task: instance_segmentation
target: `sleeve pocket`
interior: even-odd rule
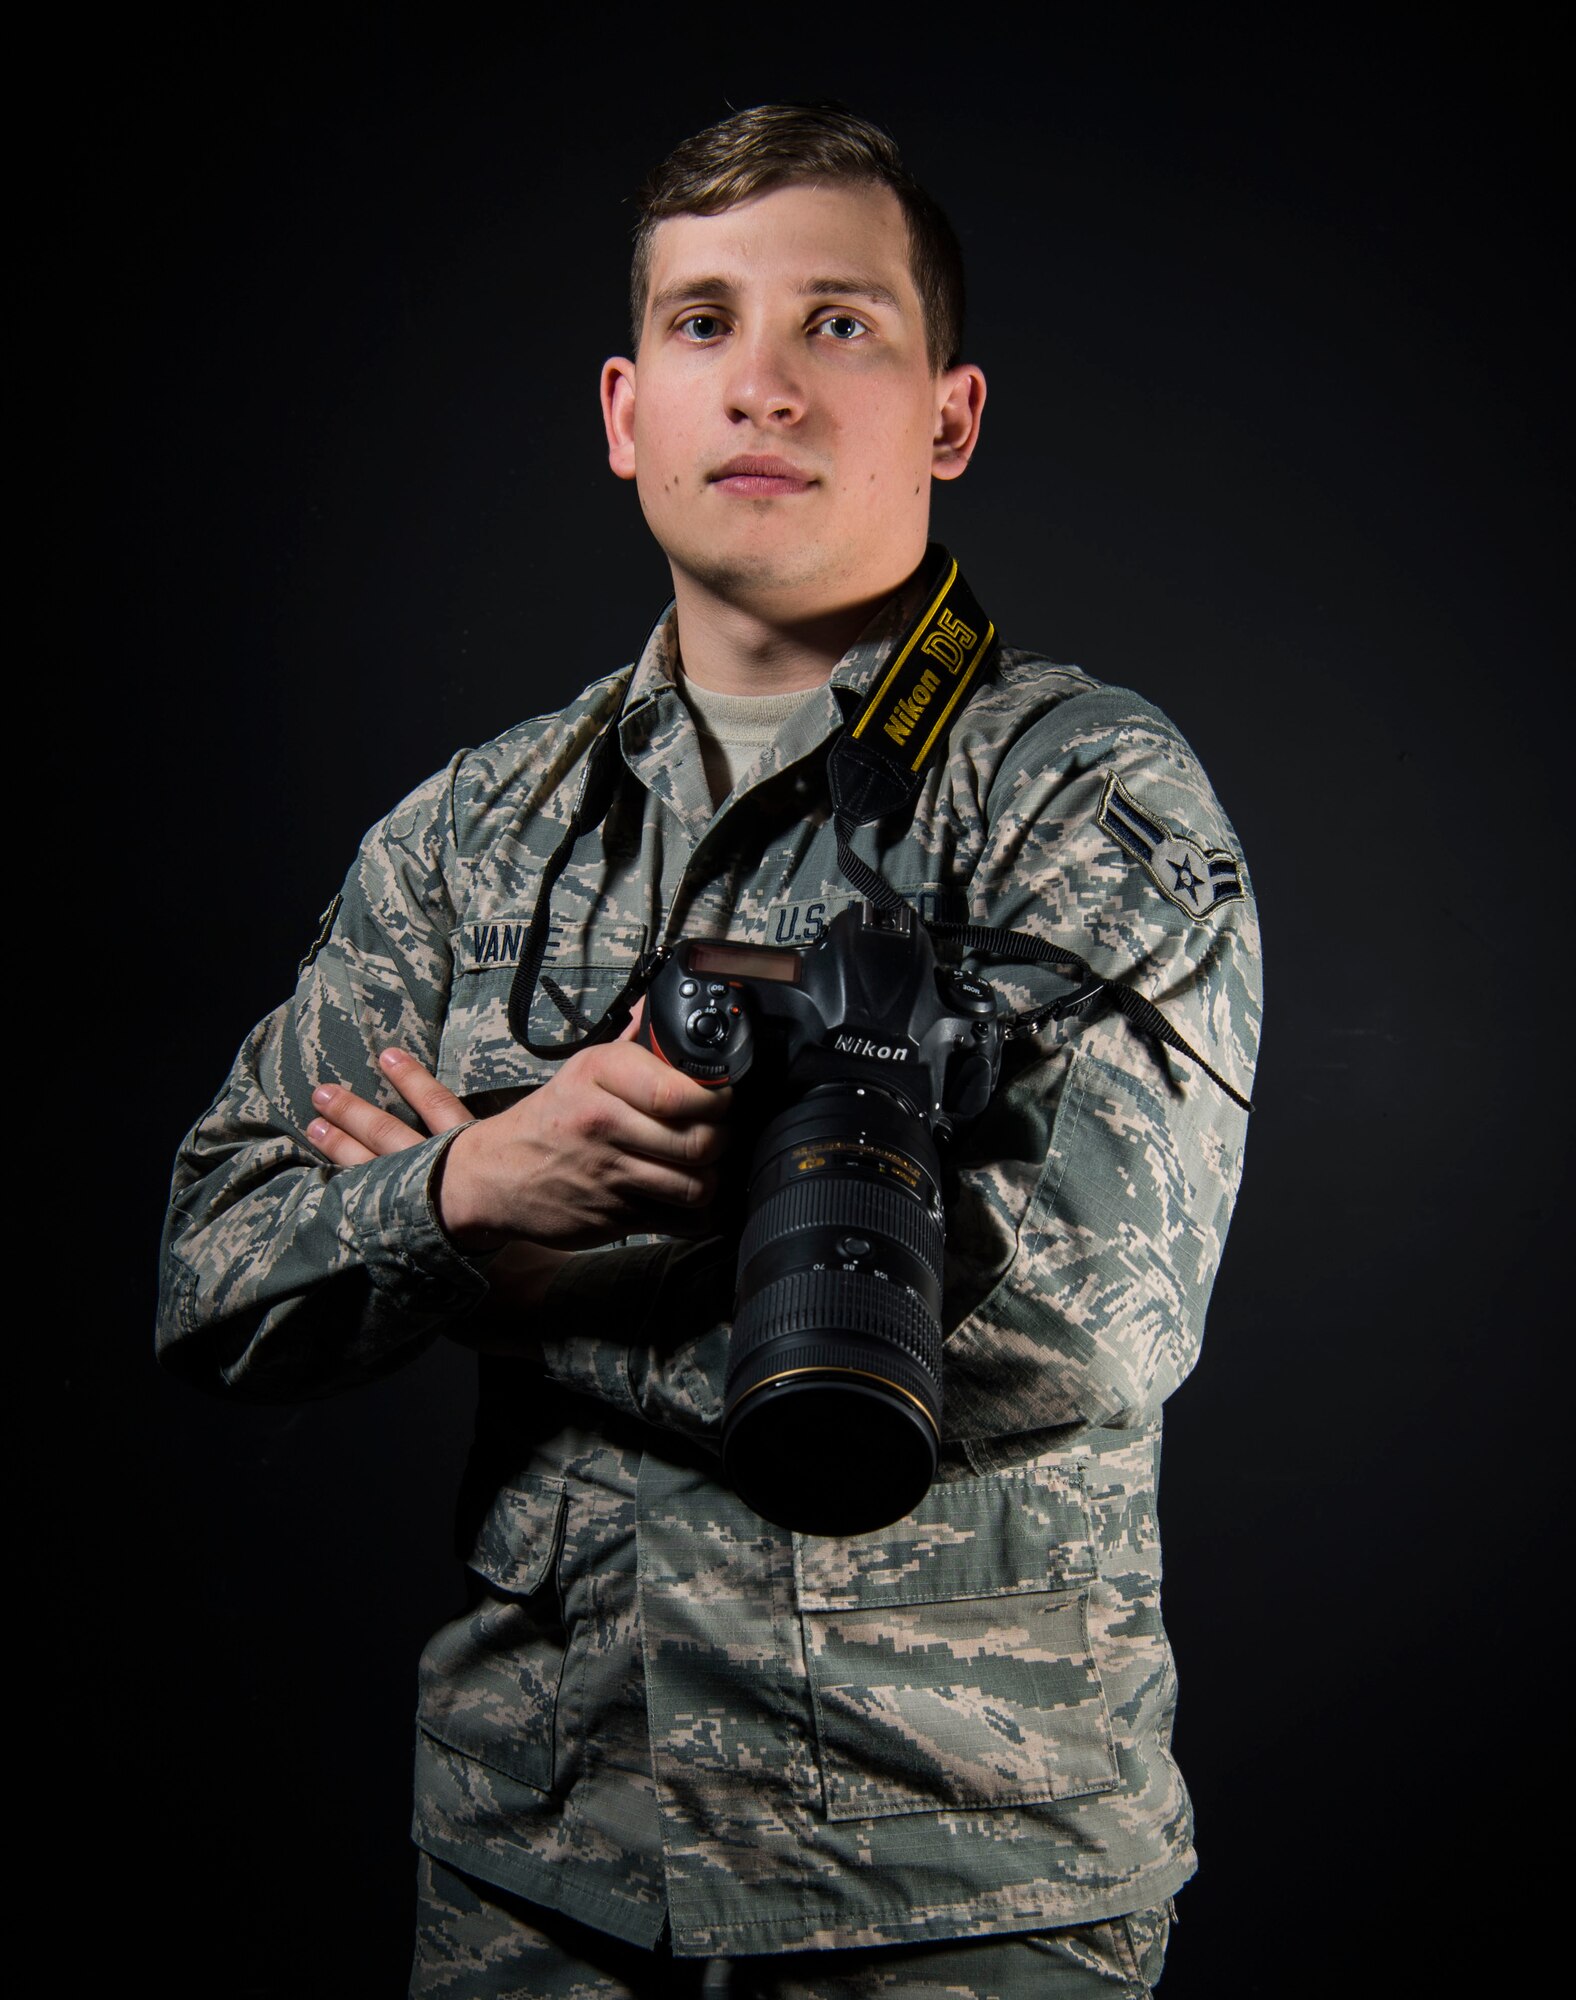
[[[1095,1571],[1087,1508],[1077,1475],[1036,1466],[1019,1473],[936,1485],[913,1515],[880,1534],[842,1540],[796,1538],[796,1566],[827,1817],[842,1820],[937,1810],[1011,1807],[1109,1790],[1119,1783],[1109,1716],[1088,1636],[1087,1595]]]
[[[429,1643],[420,1662],[418,1723],[436,1741],[538,1790],[552,1790],[556,1713],[566,1639],[556,1583],[556,1560],[562,1533],[564,1486],[559,1480],[524,1474],[500,1489],[483,1521],[467,1565],[485,1586],[479,1601],[468,1614],[440,1630]]]

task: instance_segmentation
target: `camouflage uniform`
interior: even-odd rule
[[[1163,1966],[1171,1922],[1169,1908],[1141,1911],[1095,1924],[860,1949],[839,1948],[722,1958],[676,1958],[666,1938],[653,1949],[636,1946],[451,1871],[424,1852],[419,1855],[417,1940],[409,2000],[899,2000],[1087,2000],[1147,2000]]]
[[[1215,1085],[1108,1014],[1012,1044],[994,1101],[955,1145],[948,1234],[944,1461],[926,1501],[892,1529],[855,1539],[807,1539],[767,1526],[718,1483],[716,1454],[731,1272],[727,1243],[633,1242],[571,1259],[514,1357],[482,1357],[478,1440],[462,1512],[476,1606],[430,1642],[420,1669],[414,1837],[439,1862],[638,1944],[670,1931],[680,1957],[919,1942],[1085,1924],[1163,1905],[1193,1870],[1190,1803],[1169,1749],[1175,1682],[1160,1615],[1156,1493],[1162,1401],[1192,1367],[1240,1173],[1245,1117]],[[460,1255],[440,1231],[428,1191],[445,1136],[346,1171],[328,1169],[302,1136],[315,1083],[332,1079],[398,1110],[375,1058],[392,1041],[417,1054],[478,1111],[497,1110],[551,1073],[509,1034],[508,993],[543,867],[570,816],[581,760],[615,714],[629,778],[558,884],[547,973],[595,1018],[646,941],[708,934],[759,943],[803,943],[852,898],[836,865],[824,752],[914,608],[900,595],[715,810],[674,676],[671,611],[633,667],[451,764],[371,831],[289,1003],[257,1027],[178,1160],[165,1246],[161,1341],[167,1364],[208,1386],[268,1399],[316,1394],[390,1370],[486,1299],[485,1262]],[[1136,696],[1009,648],[961,716],[908,826],[864,829],[856,846],[925,911],[1036,931],[1137,984],[1239,1090],[1251,1081],[1260,1010],[1252,892],[1211,787],[1172,724]],[[1015,1007],[1059,991],[1054,974],[986,966]],[[533,1006],[534,1038],[562,1039],[566,1019],[544,988]]]

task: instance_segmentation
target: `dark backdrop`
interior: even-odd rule
[[[51,238],[29,315],[49,330],[37,661],[61,713],[34,751],[63,980],[24,1061],[24,1102],[65,1148],[45,1215],[64,1224],[39,1325],[50,1391],[23,1444],[48,1580],[24,1628],[48,1632],[43,1743],[60,1819],[40,1853],[69,1900],[62,1949],[178,1995],[390,1995],[403,1990],[412,1867],[404,1830],[416,1652],[461,1596],[447,1523],[471,1414],[468,1358],[446,1345],[381,1387],[301,1410],[225,1407],[161,1377],[151,1359],[155,1245],[171,1153],[253,1020],[282,996],[365,826],[440,762],[629,658],[667,592],[632,493],[606,473],[594,391],[601,356],[623,346],[627,195],[653,157],[733,105],[833,94],[887,123],[955,216],[972,266],[970,349],[991,380],[984,446],[937,519],[1007,634],[1155,698],[1193,739],[1240,833],[1262,900],[1270,1010],[1245,1185],[1199,1371],[1170,1407],[1164,1496],[1168,1622],[1181,1665],[1180,1755],[1198,1801],[1202,1871],[1183,1899],[1168,1996],[1411,1990],[1415,1952],[1533,1970],[1559,1714],[1552,1521],[1565,1474],[1548,1252],[1564,1206],[1563,1005],[1570,849],[1560,799],[1556,554],[1568,540],[1557,435],[1553,55],[1513,14],[1446,30],[1428,13],[1046,8],[1032,30],[878,10],[786,9],[691,30],[618,8],[566,27],[342,9],[332,22],[264,12],[95,33],[37,70],[52,136],[24,193]]]

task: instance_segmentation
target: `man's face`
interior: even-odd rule
[[[960,474],[972,449],[985,387],[977,368],[931,373],[902,207],[887,187],[793,184],[716,215],[671,217],[655,230],[649,295],[637,362],[615,359],[604,368],[603,396],[613,470],[636,481],[646,521],[672,563],[683,612],[687,586],[767,618],[809,617],[887,595],[918,566],[927,539],[930,479]]]

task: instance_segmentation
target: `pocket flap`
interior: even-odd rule
[[[441,1035],[436,1074],[447,1087],[465,1099],[538,1087],[559,1071],[559,1060],[533,1055],[514,1037],[508,1022],[516,969],[514,961],[477,967],[465,962],[466,942],[458,931],[450,937],[457,971]],[[553,959],[542,969],[560,990],[567,1004],[588,1020],[599,1021],[626,982],[635,962],[601,964],[562,964]],[[540,1044],[558,1049],[582,1036],[583,1028],[557,1004],[540,979],[529,1012],[530,1035]],[[510,931],[510,950],[518,953],[523,926],[490,926],[491,932]]]
[[[509,1595],[529,1596],[541,1587],[550,1572],[556,1553],[565,1498],[563,1481],[525,1473],[500,1488],[489,1507],[467,1561],[469,1567],[497,1589]]]
[[[1012,1473],[936,1484],[910,1516],[877,1533],[847,1538],[795,1537],[800,1605],[809,1612],[1021,1594],[1066,1588],[1091,1580],[1096,1572],[1087,1505],[1078,1470],[1034,1466]]]

